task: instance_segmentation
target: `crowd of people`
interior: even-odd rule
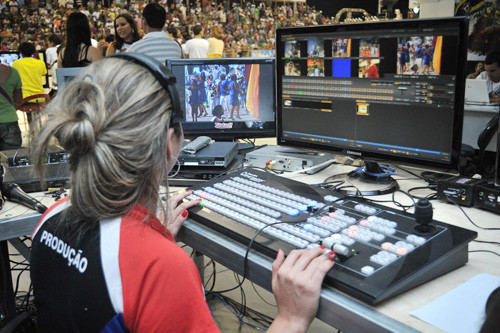
[[[182,45],[195,36],[194,28],[199,24],[204,30],[204,36],[208,37],[217,34],[218,38],[224,42],[226,52],[232,56],[248,55],[250,49],[274,49],[274,32],[276,27],[333,23],[331,18],[323,16],[322,12],[303,4],[276,4],[272,6],[260,1],[256,3],[245,1],[242,7],[236,2],[229,9],[226,2],[218,1],[198,0],[187,3],[176,4],[166,0],[160,0],[159,4],[167,10],[167,20],[163,30],[172,29],[175,33],[173,37]],[[118,35],[115,29],[115,19],[121,14],[130,14],[139,29],[136,37],[143,36],[141,11],[149,1],[145,0],[132,0],[127,3],[114,2],[106,6],[102,3],[68,0],[55,1],[51,0],[0,0],[0,24],[2,40],[1,50],[18,50],[20,43],[27,41],[33,42],[37,50],[44,50],[49,47],[48,42],[49,35],[59,35],[63,41],[66,32],[68,16],[73,12],[77,11],[86,15],[90,21],[92,38],[97,41],[102,41],[109,46]]]

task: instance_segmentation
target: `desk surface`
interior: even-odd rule
[[[0,212],[0,241],[11,239],[26,235],[30,235],[40,220],[41,214],[29,208],[6,200],[3,208]],[[30,195],[41,202],[48,207],[55,203],[55,200],[49,195],[42,193],[32,193]]]
[[[410,315],[409,313],[450,291],[480,273],[488,273],[500,277],[500,259],[491,253],[469,253],[469,261],[466,265],[374,307],[359,302],[334,290],[323,289],[318,318],[343,331],[386,331],[409,332],[416,330],[427,332],[438,332],[438,329]],[[188,220],[179,237],[182,241],[238,273],[242,273],[242,265],[245,248],[226,239]],[[0,213],[0,241],[31,233],[38,222],[41,214],[7,201],[4,208]],[[434,219],[476,231],[478,232],[478,240],[499,242],[500,231],[481,230],[473,226],[459,208],[447,203],[432,201],[434,208]],[[251,254],[249,258],[250,267],[248,278],[270,290],[271,260],[256,254]],[[466,212],[475,223],[482,227],[500,227],[498,215],[474,208],[465,208]],[[297,175],[289,178],[309,183],[317,183],[323,181],[327,176],[344,172],[346,167],[334,165],[315,175]],[[422,183],[404,172],[400,172],[399,183],[403,190],[422,185]],[[468,250],[488,250],[499,252],[498,245],[483,244],[472,242]],[[34,196],[48,206],[54,202],[53,197],[36,194]],[[395,199],[404,203],[410,203],[410,199],[400,193]],[[412,192],[412,194],[424,196],[430,192]],[[376,199],[390,199],[390,195]],[[398,209],[392,203],[386,205]]]

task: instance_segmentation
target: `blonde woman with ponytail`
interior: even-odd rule
[[[120,53],[92,63],[44,109],[49,117],[36,142],[34,160],[39,171],[49,143],[54,136],[69,154],[71,195],[52,206],[43,216],[32,236],[31,273],[37,311],[37,323],[39,332],[66,332],[71,331],[94,332],[110,330],[136,332],[219,332],[206,303],[200,276],[194,264],[184,250],[177,245],[174,238],[187,217],[187,209],[195,205],[197,201],[182,201],[190,192],[176,196],[165,207],[159,197],[160,184],[166,182],[167,175],[174,165],[183,141],[182,127],[174,114],[178,114],[175,87],[162,81],[168,74],[163,65],[143,55]],[[292,251],[286,260],[281,250],[273,266],[273,288],[278,304],[278,315],[269,332],[305,332],[317,310],[322,279],[333,264],[331,256],[318,248],[314,250]],[[154,65],[154,70],[137,61],[141,57]]]

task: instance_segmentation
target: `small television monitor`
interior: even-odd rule
[[[299,146],[329,151],[361,158],[370,161],[370,167],[375,166],[375,175],[387,176],[376,164],[379,160],[419,166],[430,169],[458,171],[462,137],[463,111],[468,22],[464,17],[448,18],[390,21],[277,29],[276,43],[277,51],[277,140],[280,145]]]
[[[0,51],[0,63],[8,66],[12,66],[12,63],[16,60],[18,60],[22,58],[22,57],[19,52],[15,51]]]
[[[0,62],[5,65],[12,66],[13,62],[16,60],[22,59],[23,58],[20,52],[18,51],[0,51]],[[47,66],[45,58],[45,53],[44,51],[40,51],[33,55],[33,58],[39,59],[43,61],[44,61],[45,65]],[[44,87],[48,87],[49,77],[48,72],[47,70],[47,74],[43,77],[43,83]]]
[[[205,58],[203,59],[183,59],[167,60],[166,64],[176,77],[179,94],[184,116],[183,128],[185,137],[191,139],[200,136],[208,136],[215,140],[224,141],[232,141],[236,139],[270,137],[276,137],[275,96],[275,62],[273,58]]]

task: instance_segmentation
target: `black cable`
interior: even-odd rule
[[[436,195],[437,191],[435,190],[438,189],[434,186],[430,185],[428,186],[415,187],[408,189],[407,193],[408,192],[410,195],[412,191],[419,190],[430,190],[435,192],[430,194],[433,200]],[[416,198],[421,199],[423,198],[415,195],[413,195]],[[429,195],[428,195],[424,198],[430,199]]]
[[[356,199],[357,199],[361,201],[373,203],[392,203],[397,207],[401,208],[405,212],[409,209],[413,207],[415,204],[415,200],[414,202],[413,196],[406,192],[401,190],[397,190],[397,191],[392,193],[392,199],[390,200],[378,200],[366,197],[360,196],[348,196],[345,198]],[[401,203],[395,200],[394,196],[396,192],[400,192],[406,195],[411,198],[412,198],[414,204],[410,205],[404,205]]]
[[[207,280],[205,285],[204,287],[205,291],[207,289],[211,290],[215,287],[216,279],[216,265],[214,260],[210,260],[208,264],[205,266],[205,270],[211,263],[213,269],[212,273]],[[212,286],[209,288],[205,287],[209,284],[208,283],[211,279],[212,281]],[[213,281],[212,279],[213,277]]]
[[[402,208],[404,212],[407,212],[407,209],[411,209],[415,204],[415,199],[413,196],[406,192],[402,190],[398,190],[392,193],[392,200],[395,206]],[[395,195],[397,192],[405,194],[405,195],[411,199],[413,203],[410,205],[404,205],[395,200]]]
[[[337,181],[331,181],[314,184],[311,184],[311,186],[319,187],[322,188],[327,189],[331,189],[329,190],[335,189],[339,186],[345,183],[345,181],[343,180],[339,180]]]
[[[281,175],[285,173],[285,170],[276,170],[269,168],[268,167],[266,163],[266,167],[264,169],[266,172],[271,173],[278,175]]]
[[[244,320],[243,317],[239,316],[236,312],[233,307],[233,305],[230,305],[223,296],[216,293],[214,293],[214,297],[215,295],[226,307],[228,309],[243,323],[256,329],[261,330],[265,330],[268,328],[266,327],[261,327],[257,325],[255,325]]]
[[[263,326],[269,326],[273,322],[273,318],[250,308],[247,308],[247,310],[246,317],[250,318],[256,322]],[[222,297],[236,312],[236,308],[240,307],[241,305],[236,301],[227,296],[221,295],[218,296]]]
[[[27,267],[26,267],[20,271],[16,279],[16,283],[14,293],[14,295],[16,295],[19,289],[20,281],[20,279],[22,275],[25,271],[29,270],[29,266]]]
[[[244,317],[245,317],[247,313],[246,300],[246,294],[243,287],[240,288],[240,292],[241,300],[239,310],[241,316]],[[233,273],[235,277],[236,281],[240,281],[239,277],[237,273],[233,272]]]
[[[420,175],[417,174],[405,168],[400,165],[392,164],[396,167],[414,176],[418,178],[418,179],[425,180],[425,178]]]
[[[26,309],[30,308],[29,307],[29,301],[31,294],[31,293],[33,289],[32,283],[30,283],[30,287],[23,301],[20,306],[20,308],[22,308],[24,304],[25,301],[26,303]]]
[[[496,254],[494,255],[500,256],[500,253],[494,252],[495,251],[485,250],[472,250],[468,251],[469,253],[478,252],[482,252]]]
[[[485,230],[500,230],[500,228],[494,228],[482,227],[473,222],[472,219],[471,219],[460,205],[448,199],[447,201],[452,203],[462,211],[462,212],[469,221],[471,224],[480,229]]]
[[[485,241],[479,240],[471,240],[474,242],[489,244],[500,245],[500,242]]]

